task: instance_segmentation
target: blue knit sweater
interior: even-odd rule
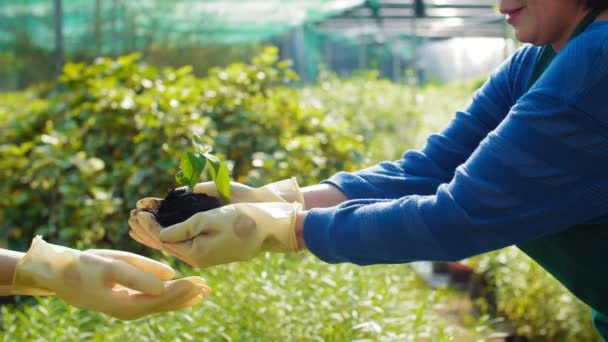
[[[400,263],[421,260],[456,260],[519,243],[560,231],[581,223],[608,221],[608,22],[596,22],[565,46],[542,76],[529,91],[524,91],[541,48],[530,46],[521,48],[499,67],[475,94],[466,110],[457,112],[453,119],[441,133],[430,136],[424,148],[418,151],[407,151],[401,160],[381,163],[373,167],[353,173],[341,172],[324,181],[339,188],[350,200],[336,207],[310,210],[304,222],[304,239],[310,251],[328,263],[350,262],[358,264]]]

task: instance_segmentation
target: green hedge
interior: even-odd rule
[[[489,290],[493,292],[495,301],[493,310],[501,316],[507,318],[517,335],[527,337],[535,341],[601,341],[592,324],[590,308],[574,296],[560,283],[529,257],[515,247],[509,247],[504,249],[479,256],[471,259],[476,271],[489,285]]]
[[[36,97],[37,91],[4,95],[0,107],[0,122],[3,134],[0,138],[0,170],[3,181],[0,190],[7,195],[0,198],[0,226],[14,248],[24,249],[34,234],[42,234],[50,241],[69,245],[123,248],[136,248],[127,237],[126,219],[136,200],[144,196],[162,196],[175,185],[173,179],[181,155],[189,146],[189,138],[194,133],[201,134],[219,156],[227,160],[234,179],[254,185],[293,175],[303,183],[316,182],[339,170],[351,170],[361,166],[365,160],[364,146],[366,142],[359,130],[345,121],[327,124],[329,109],[301,104],[297,89],[288,86],[297,76],[286,61],[278,61],[278,49],[268,48],[249,63],[236,63],[221,69],[211,69],[208,77],[200,78],[193,75],[190,67],[160,69],[138,62],[139,55],[124,56],[115,60],[103,58],[92,64],[67,64],[59,82],[47,96]]]
[[[189,147],[189,138],[194,133],[201,135],[227,163],[235,180],[255,186],[296,175],[302,185],[315,183],[341,170],[355,170],[385,157],[396,158],[411,145],[419,117],[418,112],[412,109],[411,88],[378,79],[377,74],[364,74],[350,81],[342,81],[327,73],[318,85],[302,89],[292,86],[297,76],[290,68],[290,61],[278,61],[278,49],[269,47],[248,63],[233,63],[224,68],[209,69],[206,77],[196,77],[189,66],[178,68],[159,68],[143,63],[137,54],[112,59],[101,58],[90,64],[67,64],[57,84],[19,93],[3,94],[0,99],[0,174],[3,180],[0,191],[11,195],[0,197],[0,227],[4,238],[9,240],[14,248],[25,249],[33,234],[42,234],[50,241],[82,247],[88,246],[142,249],[127,238],[126,218],[137,199],[146,196],[163,196],[174,184],[173,176],[177,170],[180,155]],[[397,144],[386,144],[396,134],[410,137]],[[402,122],[398,130],[393,122]],[[391,154],[384,148],[392,145]]]

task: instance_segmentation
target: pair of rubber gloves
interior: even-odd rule
[[[145,198],[138,201],[137,208],[131,212],[129,222],[131,228],[130,236],[142,244],[168,253],[183,260],[194,267],[205,267],[237,261],[250,260],[262,251],[291,252],[301,249],[297,241],[295,227],[296,213],[304,208],[304,199],[295,177],[256,188],[252,188],[232,181],[230,185],[230,203],[215,209],[195,214],[185,221],[163,229],[150,211],[158,208],[162,200],[157,198]],[[218,196],[217,190],[213,182],[198,183],[193,190],[196,193],[204,193],[210,196]]]
[[[175,274],[171,267],[148,258],[127,252],[112,250],[91,250],[81,251],[47,243],[38,235],[26,254],[21,257],[15,267],[12,286],[5,293],[18,295],[55,296],[74,306],[87,310],[99,311],[124,320],[136,319],[153,313],[171,311],[192,306],[209,296],[210,289],[201,277],[189,277],[171,281]]]

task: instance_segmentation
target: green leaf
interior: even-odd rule
[[[219,169],[215,178],[214,177],[214,182],[223,203],[227,204],[230,200],[230,181],[229,172],[225,164],[221,163]]]
[[[221,163],[219,159],[215,155],[208,153],[203,153],[204,157],[211,163],[212,167],[212,176],[215,177],[216,173],[217,169],[218,170]]]
[[[224,204],[229,203],[230,195],[230,181],[229,172],[225,164],[220,161],[216,156],[209,154],[205,154],[205,156],[211,165],[210,169],[212,178],[220,196],[221,200]]]
[[[192,143],[197,151],[198,152],[204,154],[208,153],[211,151],[211,147],[205,144],[201,138],[197,135],[193,135],[192,139]]]
[[[182,186],[187,185],[188,185],[188,181],[185,177],[183,173],[183,171],[179,171],[175,176],[175,179],[178,184]]]
[[[183,175],[191,191],[192,190],[200,178],[200,176],[204,169],[206,163],[206,159],[204,155],[196,153],[191,152],[187,152],[181,159],[180,167],[183,173]]]

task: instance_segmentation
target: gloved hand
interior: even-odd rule
[[[235,182],[230,183],[230,204],[238,203],[281,202],[291,203],[296,202],[300,203],[304,208],[305,206],[303,195],[295,177],[283,180],[265,185],[259,188],[253,188],[243,184]],[[213,182],[203,182],[196,185],[193,190],[194,193],[204,193],[210,196],[219,197],[216,186]],[[162,199],[153,197],[147,197],[138,201],[136,205],[138,209],[157,209],[160,205]]]
[[[253,188],[243,184],[235,182],[230,182],[230,204],[239,203],[280,202],[290,203],[297,202],[305,208],[304,198],[295,177],[268,184],[259,188]],[[153,227],[158,224],[145,226],[146,229],[135,229],[131,224],[132,220],[129,220],[132,229],[129,233],[133,239],[149,247],[157,249],[178,257],[185,260],[178,252],[167,245],[161,243],[158,239],[160,227]],[[152,210],[157,210],[160,206],[162,199],[153,197],[149,197],[139,200],[136,204],[136,209],[131,212],[131,217],[135,216],[139,211]],[[204,182],[196,185],[193,192],[198,193],[204,193],[210,196],[218,197],[217,188],[213,182]]]
[[[268,184],[258,188],[253,188],[243,184],[235,182],[230,182],[230,204],[239,203],[280,202],[285,202],[289,203],[298,202],[305,207],[304,199],[296,178],[291,176],[291,178]],[[193,192],[198,193],[204,193],[211,196],[218,196],[217,188],[213,182],[204,182],[196,185]]]
[[[94,250],[80,251],[47,243],[39,235],[33,241],[29,250],[16,265],[12,288],[14,294],[37,295],[53,295],[76,307],[102,312],[123,320],[136,319],[152,313],[176,310],[197,304],[210,294],[210,289],[201,277],[190,277],[173,281],[166,281],[173,278],[174,272],[172,268],[159,262],[132,253],[110,250]]]
[[[237,261],[249,260],[263,251],[290,252],[299,250],[295,229],[295,222],[296,214],[301,208],[300,203],[236,203],[196,214],[185,221],[161,230],[160,226],[151,213],[144,211],[134,211],[129,221],[132,231],[131,236],[142,241],[148,246],[166,251],[195,267],[205,267]]]

